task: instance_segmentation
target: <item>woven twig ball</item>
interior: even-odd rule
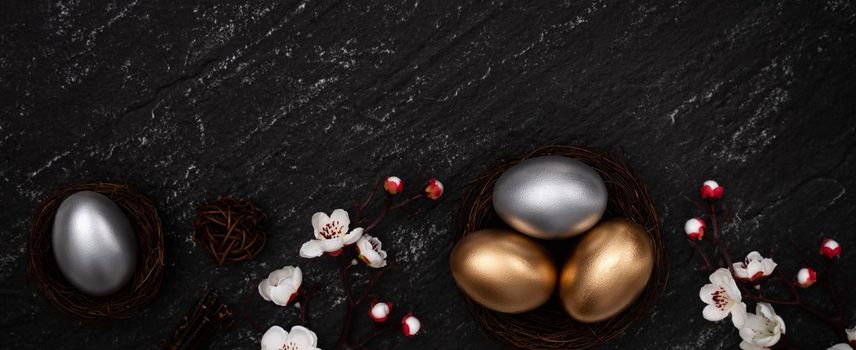
[[[247,261],[256,257],[262,250],[266,242],[266,237],[263,227],[263,222],[266,217],[265,213],[249,201],[230,197],[225,197],[220,199],[204,203],[198,208],[192,226],[192,237],[195,243],[210,253],[218,265]]]
[[[45,298],[58,309],[70,315],[84,319],[118,319],[130,317],[135,311],[149,302],[158,292],[161,286],[164,269],[164,245],[161,224],[156,208],[147,198],[127,185],[110,183],[83,183],[69,186],[49,193],[36,210],[33,220],[27,245],[27,269],[28,277]],[[96,297],[87,295],[74,288],[65,278],[60,271],[51,248],[52,227],[58,207],[67,196],[80,191],[94,191],[106,196],[115,202],[129,218],[138,242],[138,263],[131,281],[119,291],[111,295]]]
[[[644,317],[648,309],[663,290],[668,275],[659,219],[652,201],[643,181],[619,160],[591,149],[574,146],[546,146],[520,156],[503,160],[474,180],[461,200],[455,241],[477,230],[494,227],[507,227],[494,211],[492,204],[493,187],[499,176],[507,169],[529,158],[548,155],[559,155],[579,160],[595,169],[603,178],[608,191],[608,203],[606,216],[622,216],[641,226],[651,237],[654,244],[654,268],[648,284],[643,292],[628,309],[610,319],[595,323],[584,323],[573,320],[565,311],[555,296],[546,304],[532,311],[519,314],[510,314],[498,312],[485,308],[462,293],[476,319],[486,334],[507,347],[523,349],[582,349],[596,346],[620,335],[634,322]]]

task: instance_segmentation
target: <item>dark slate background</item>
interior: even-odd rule
[[[854,226],[856,191],[856,5],[849,1],[673,1],[584,1],[563,3],[388,1],[265,1],[225,4],[161,1],[4,1],[0,7],[0,218],[1,348],[153,348],[206,287],[215,288],[261,324],[289,326],[296,321],[296,310],[265,303],[254,293],[250,305],[242,304],[246,288],[284,264],[300,264],[308,280],[324,286],[311,314],[323,348],[334,344],[343,302],[331,261],[299,259],[299,245],[311,236],[310,214],[348,206],[384,175],[399,174],[413,189],[417,167],[447,184],[447,197],[418,218],[386,220],[378,233],[402,270],[384,281],[384,292],[421,315],[427,329],[421,337],[400,344],[403,349],[479,349],[500,347],[484,336],[466,310],[447,269],[457,199],[466,183],[498,158],[548,144],[582,144],[622,155],[647,181],[663,221],[671,272],[666,292],[647,318],[602,349],[735,349],[740,339],[729,323],[712,324],[703,320],[697,294],[707,275],[693,271],[681,226],[694,211],[685,196],[695,196],[700,182],[713,177],[725,186],[735,220],[724,227],[736,255],[775,248],[782,272],[793,273],[799,263],[790,241],[813,255],[822,236],[836,237],[844,246],[843,266],[856,268]],[[165,225],[168,268],[163,289],[152,303],[130,320],[91,324],[68,319],[54,311],[25,280],[25,238],[34,208],[49,190],[81,180],[106,180],[133,184],[156,203]],[[191,242],[189,227],[195,205],[224,194],[250,198],[270,213],[268,245],[255,262],[218,268]],[[787,341],[796,348],[825,348],[840,339],[808,316],[779,308],[788,323]],[[257,348],[261,335],[240,320],[213,340],[215,349]],[[846,314],[856,315],[852,302]]]

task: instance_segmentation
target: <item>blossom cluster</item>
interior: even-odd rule
[[[704,259],[706,269],[713,270],[709,277],[710,283],[703,285],[699,292],[699,297],[706,305],[702,313],[705,319],[711,321],[720,321],[730,316],[732,323],[737,330],[741,338],[740,348],[746,350],[769,349],[777,344],[786,332],[785,322],[776,312],[772,304],[797,305],[807,308],[796,295],[794,300],[784,301],[769,299],[759,294],[753,294],[751,300],[756,301],[755,312],[748,312],[744,294],[760,290],[763,281],[773,276],[778,265],[773,259],[764,257],[757,251],[750,251],[742,261],[734,262],[725,267],[713,268],[711,261],[696,242],[707,239],[716,245],[719,252],[727,262],[731,260],[717,229],[715,202],[724,196],[724,188],[715,181],[709,180],[704,182],[700,190],[701,198],[709,202],[711,213],[709,217],[714,228],[713,234],[705,237],[705,231],[708,226],[702,217],[692,217],[684,223],[684,231],[688,241]],[[797,288],[809,288],[817,282],[818,274],[812,267],[806,266],[799,269],[790,281],[784,280],[791,288],[793,294],[797,293]],[[830,262],[841,255],[843,248],[834,240],[826,237],[821,244],[818,253]],[[851,350],[856,348],[856,327],[843,330],[849,343],[840,343],[828,348],[832,350]],[[840,325],[840,315],[836,319],[824,318]]]
[[[311,259],[326,256],[342,258],[341,254],[348,254],[357,258],[350,262],[342,265],[342,276],[346,275],[350,267],[361,262],[371,269],[382,269],[387,267],[388,254],[384,249],[380,239],[366,232],[372,228],[391,210],[400,208],[417,199],[439,200],[444,190],[443,184],[435,178],[429,179],[425,186],[418,194],[395,205],[391,205],[391,198],[404,190],[404,183],[399,177],[391,176],[383,180],[383,189],[387,196],[386,206],[383,213],[366,228],[360,227],[351,227],[352,223],[349,213],[343,209],[336,209],[329,214],[322,212],[315,213],[311,219],[314,238],[302,244],[299,253],[299,257]],[[286,306],[290,304],[303,308],[297,300],[302,294],[303,271],[298,266],[286,266],[270,273],[258,286],[258,292],[262,298],[279,306]],[[318,350],[318,338],[313,331],[301,325],[294,325],[289,332],[278,326],[271,327],[264,334],[261,341],[261,350]],[[393,309],[392,302],[374,300],[369,308],[368,316],[377,325],[385,323],[391,316]],[[411,312],[407,312],[401,319],[401,333],[408,338],[417,335],[422,330],[422,322]],[[346,322],[350,322],[351,311],[363,300],[352,300],[347,278],[342,278],[348,293],[348,312]],[[352,348],[348,343],[347,334],[343,331],[343,338],[338,341],[337,348]],[[363,344],[378,334],[373,333],[359,344],[358,348],[364,348]]]

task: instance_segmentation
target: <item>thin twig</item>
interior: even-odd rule
[[[701,248],[696,241],[693,240],[689,238],[687,238],[689,244],[694,248],[696,253],[702,258],[704,262],[704,266],[703,268],[707,271],[713,271],[714,269],[713,265],[711,264],[709,259],[707,255]]]
[[[824,264],[824,268],[819,277],[820,285],[829,291],[832,301],[835,305],[837,313],[832,315],[823,312],[809,305],[801,299],[799,290],[794,282],[781,276],[777,273],[773,276],[769,276],[767,280],[772,283],[780,283],[786,286],[790,294],[791,299],[781,299],[773,298],[762,295],[760,290],[755,290],[753,282],[749,282],[742,280],[736,280],[744,299],[778,305],[788,305],[797,307],[807,312],[831,327],[840,337],[844,337],[844,328],[842,306],[843,304],[829,277],[834,270],[833,265],[828,261]],[[725,260],[732,275],[736,275],[731,257],[720,231],[716,209],[716,201],[712,200],[709,203],[711,221],[713,229],[713,233],[710,239],[723,259]],[[709,260],[697,242],[688,239],[689,244],[701,255],[705,263],[704,269],[712,268]],[[816,260],[806,256],[798,250],[805,260]]]

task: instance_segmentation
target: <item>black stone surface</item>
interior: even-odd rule
[[[394,173],[410,181],[418,168],[441,178],[447,186],[446,198],[417,218],[387,220],[377,232],[402,270],[385,281],[383,292],[418,313],[425,323],[424,335],[400,344],[405,349],[482,349],[499,347],[484,336],[466,310],[447,268],[456,202],[464,185],[498,158],[547,144],[582,144],[621,154],[647,180],[663,220],[671,272],[667,290],[648,318],[602,349],[734,349],[741,339],[729,323],[712,324],[702,319],[698,288],[706,282],[684,241],[681,225],[694,212],[685,197],[694,197],[702,180],[714,178],[724,185],[736,219],[724,227],[736,255],[774,249],[782,271],[795,271],[799,262],[790,241],[814,255],[820,237],[832,236],[844,245],[844,270],[856,268],[854,225],[856,182],[856,5],[850,1],[584,1],[564,3],[388,1],[268,1],[220,3],[171,1],[4,1],[0,6],[0,264],[2,348],[74,349],[154,348],[206,287],[216,289],[239,306],[247,288],[281,265],[300,264],[307,280],[324,285],[324,297],[312,306],[312,326],[326,349],[335,342],[343,301],[332,262],[298,258],[299,245],[311,236],[310,214],[351,205],[380,177]],[[84,179],[131,183],[157,203],[165,225],[168,268],[163,289],[153,303],[129,320],[95,324],[79,322],[58,314],[25,282],[25,237],[34,208],[49,190]],[[193,207],[225,193],[254,200],[271,214],[268,245],[256,261],[218,268],[189,238]],[[807,315],[778,308],[788,324],[787,343],[802,349],[826,348],[841,338]],[[263,303],[256,293],[244,311],[261,324],[289,326],[297,321],[296,308]],[[242,321],[213,339],[214,349],[257,348],[261,334]],[[851,302],[846,310],[851,324],[856,310]]]

